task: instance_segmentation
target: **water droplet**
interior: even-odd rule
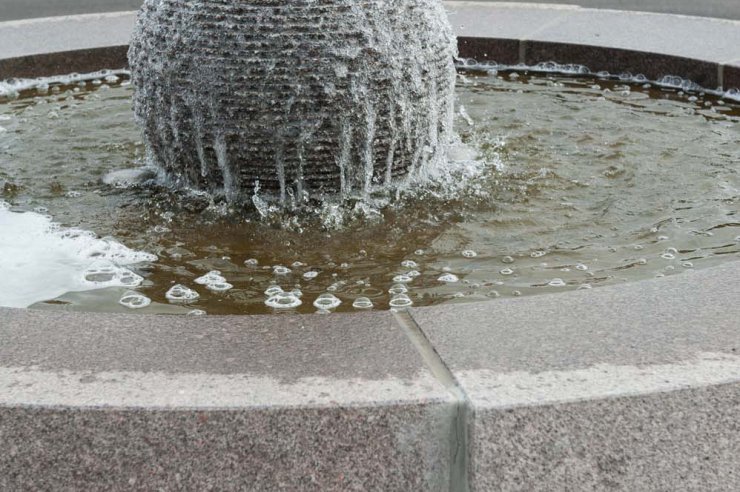
[[[412,306],[413,302],[408,295],[404,294],[396,294],[391,300],[389,304],[392,308],[406,308]]]
[[[335,309],[341,305],[342,301],[338,298],[332,294],[326,293],[320,295],[314,302],[313,304],[316,308],[324,310],[330,310]]]
[[[548,284],[549,286],[556,287],[563,287],[567,285],[566,283],[563,279],[557,278],[553,278]]]
[[[278,265],[273,267],[273,273],[276,275],[286,275],[291,274],[292,270],[284,266]]]
[[[210,283],[206,285],[206,288],[214,292],[225,292],[229,290],[233,289],[233,285],[227,282],[220,282],[216,283]]]
[[[405,268],[414,269],[418,267],[418,265],[415,261],[411,260],[406,260],[401,263],[401,266]]]
[[[319,272],[315,271],[304,272],[303,277],[304,279],[309,280],[315,279],[319,274]]]
[[[364,310],[373,308],[373,303],[369,298],[365,297],[360,297],[353,302],[353,307],[356,309],[360,309]]]
[[[456,283],[460,280],[458,276],[454,274],[448,273],[439,277],[438,280],[439,282],[448,283]]]
[[[409,283],[413,281],[413,277],[410,276],[406,274],[401,274],[403,275],[398,275],[393,278],[393,282],[400,283]]]
[[[152,303],[151,299],[137,292],[132,291],[128,291],[123,295],[119,301],[119,304],[131,309],[140,309],[148,307]]]
[[[302,302],[299,297],[291,293],[281,292],[283,293],[278,293],[271,297],[266,300],[265,303],[268,307],[275,309],[294,309],[302,305]]]
[[[188,303],[193,302],[199,298],[200,296],[196,291],[192,290],[185,286],[180,284],[177,284],[170,289],[165,295],[168,300],[173,303]]]
[[[267,297],[272,297],[285,291],[279,286],[270,286],[264,293]]]
[[[507,276],[514,274],[514,271],[510,268],[505,268],[500,271],[501,274]]]
[[[580,263],[576,265],[575,268],[580,271],[586,271],[590,268],[587,265]]]
[[[402,294],[408,292],[408,287],[402,284],[395,284],[390,288],[388,292],[393,295]]]
[[[220,271],[214,270],[201,277],[197,278],[194,282],[200,285],[206,285],[214,283],[219,283],[224,282],[227,280],[222,276]]]
[[[259,265],[259,261],[256,259],[252,258],[245,261],[244,264],[251,267],[254,267]]]
[[[466,258],[474,258],[478,256],[478,254],[476,251],[470,250],[466,250],[462,252],[462,255]]]

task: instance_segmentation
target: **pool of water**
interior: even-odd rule
[[[676,274],[740,259],[740,107],[735,102],[697,93],[598,79],[541,74],[467,72],[458,83],[456,129],[460,140],[451,152],[450,168],[418,184],[369,198],[316,205],[309,214],[270,209],[269,197],[258,196],[243,209],[232,210],[218,198],[131,178],[130,172],[146,165],[145,151],[131,111],[132,89],[123,76],[27,91],[0,104],[0,305],[46,309],[184,314],[242,314],[350,311],[473,301],[583,289]]]

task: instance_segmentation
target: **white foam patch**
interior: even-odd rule
[[[157,256],[147,253],[133,250],[111,238],[98,238],[94,233],[78,229],[63,228],[53,222],[49,216],[31,212],[12,212],[7,204],[0,200],[0,292],[0,306],[24,308],[38,302],[53,299],[69,292],[85,291],[109,287],[136,287],[143,279],[126,267],[136,264],[156,261]]]

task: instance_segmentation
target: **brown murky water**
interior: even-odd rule
[[[159,260],[126,267],[145,279],[134,291],[154,301],[141,313],[188,313],[198,309],[210,314],[250,314],[275,312],[266,303],[270,287],[300,291],[302,306],[285,312],[317,312],[314,302],[321,294],[330,294],[342,302],[336,311],[352,311],[355,299],[367,297],[376,309],[389,309],[389,304],[421,306],[588,288],[681,273],[740,258],[740,105],[705,95],[591,79],[526,73],[493,75],[469,73],[459,84],[457,130],[462,141],[451,154],[456,170],[423,187],[414,185],[387,204],[389,196],[330,207],[289,220],[286,214],[273,214],[269,220],[227,209],[218,200],[150,185],[126,186],[106,178],[111,171],[143,166],[145,153],[131,114],[132,89],[123,80],[54,87],[47,93],[27,92],[0,105],[0,198],[14,211],[47,214],[63,227],[74,227],[112,237],[131,248],[156,254]],[[130,288],[116,287],[66,293],[54,299],[39,299],[32,308],[104,311],[129,311],[118,302]],[[199,300],[186,305],[169,303],[165,293],[177,283],[199,292]],[[216,293],[194,280],[215,269],[234,288]]]

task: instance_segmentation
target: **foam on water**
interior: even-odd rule
[[[38,302],[53,299],[69,292],[78,292],[110,287],[134,287],[143,283],[143,278],[129,268],[158,260],[155,255],[131,249],[111,238],[99,238],[92,232],[59,226],[52,221],[51,217],[33,212],[13,212],[7,203],[0,201],[0,288],[0,306],[24,308]]]

